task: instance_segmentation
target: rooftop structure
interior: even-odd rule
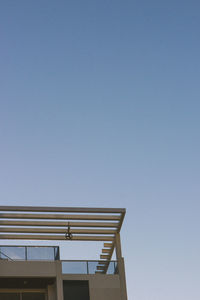
[[[70,260],[60,261],[59,247],[42,246],[0,246],[0,299],[3,300],[11,299],[16,300],[34,299],[35,300],[57,300],[72,300],[127,300],[124,261],[121,251],[120,232],[125,214],[125,209],[119,208],[88,208],[66,207],[44,207],[0,206],[0,240],[40,240],[69,241],[80,241],[84,242],[88,241],[102,241],[104,246],[101,253],[98,261],[92,261]],[[114,249],[116,250],[116,261],[111,261]],[[30,293],[34,294],[31,299]],[[44,283],[41,287],[41,281]],[[27,285],[22,282],[28,282]],[[83,289],[85,293],[83,297]],[[25,298],[29,294],[29,298]]]

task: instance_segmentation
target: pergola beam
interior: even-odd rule
[[[54,227],[65,227],[70,226],[71,228],[74,227],[93,227],[112,228],[118,228],[118,226],[119,222],[73,222],[59,221],[29,221],[7,220],[0,220],[0,226],[35,226]]]
[[[125,212],[125,209],[123,208],[97,208],[77,207],[44,207],[42,206],[38,207],[24,206],[0,206],[0,211],[14,211],[41,212],[57,212],[84,213],[121,213]]]
[[[58,234],[66,234],[67,232],[67,227],[66,229],[48,228],[25,228],[27,227],[22,228],[10,227],[0,227],[0,232],[19,233],[39,233]],[[73,234],[92,234],[111,235],[111,234],[113,235],[118,232],[115,230],[107,230],[99,229],[101,230],[95,229],[70,229],[70,233]]]
[[[52,219],[56,220],[60,219],[65,220],[98,220],[120,221],[120,216],[112,215],[80,215],[56,214],[39,214],[19,213],[0,213],[0,219]]]
[[[114,239],[114,237],[108,236],[74,236],[70,239],[65,239],[67,238],[63,235],[34,235],[9,234],[0,234],[0,239],[13,240],[56,240],[75,241],[113,241]]]

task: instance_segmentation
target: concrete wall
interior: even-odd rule
[[[35,277],[33,278],[42,277],[50,277],[55,278],[55,282],[56,281],[58,269],[58,264],[60,267],[60,262],[55,262],[33,261],[12,261],[0,260],[0,277],[28,277],[26,278]],[[48,300],[57,300],[57,293],[56,284],[52,284],[54,285],[48,285],[47,288]]]
[[[120,291],[120,283],[119,278],[120,277],[111,275],[112,276],[106,275],[107,276],[100,275],[96,275],[96,277],[91,278],[89,282],[90,286],[90,300],[121,300]]]
[[[47,262],[41,261],[43,262],[35,261],[8,261],[0,260],[0,277],[16,277],[14,276],[21,277],[56,277],[56,271],[57,271],[55,262]]]
[[[107,275],[99,274],[89,275],[69,274],[61,275],[61,262],[57,261],[58,262],[30,261],[8,261],[0,260],[0,277],[51,277],[55,278],[56,285],[48,286],[48,300],[62,300],[63,293],[62,280],[89,280],[89,286],[90,300],[121,300],[120,291],[120,280],[118,275]]]

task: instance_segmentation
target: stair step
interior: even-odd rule
[[[97,266],[97,270],[105,270],[105,266]]]
[[[110,249],[102,249],[102,253],[110,253]]]
[[[98,264],[101,265],[108,265],[109,263],[109,261],[105,261],[101,260],[103,261],[98,261]]]
[[[112,248],[113,244],[114,243],[104,243],[104,247],[107,248]]]
[[[103,259],[109,259],[110,256],[108,255],[100,255],[100,258]]]

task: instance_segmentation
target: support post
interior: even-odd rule
[[[62,272],[62,266],[60,261],[56,261],[56,290],[57,300],[64,300],[63,293],[63,287]]]
[[[124,258],[122,257],[121,242],[120,237],[120,233],[116,233],[115,244],[116,249],[116,253],[118,264],[118,268],[120,280],[120,286],[121,296],[121,300],[128,300],[127,295],[126,282],[125,271]]]

